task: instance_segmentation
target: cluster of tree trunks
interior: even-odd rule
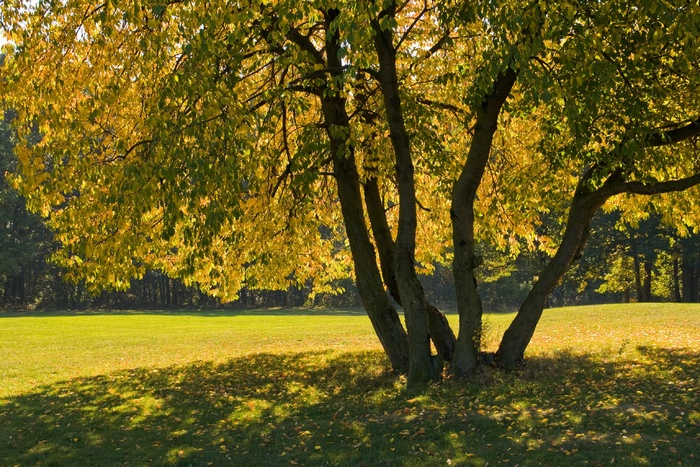
[[[474,200],[489,156],[501,109],[518,77],[518,70],[508,65],[495,79],[491,90],[476,109],[474,133],[462,172],[453,189],[451,215],[453,223],[455,257],[453,269],[460,317],[459,336],[456,340],[449,327],[430,326],[429,316],[433,307],[427,301],[415,269],[416,207],[414,172],[410,138],[405,126],[397,74],[396,53],[392,29],[380,26],[382,17],[396,15],[396,5],[390,4],[373,23],[375,48],[379,69],[376,76],[380,85],[395,158],[396,182],[400,201],[398,231],[395,238],[388,237],[372,179],[364,185],[366,196],[364,202],[351,139],[350,123],[345,100],[338,91],[343,81],[343,69],[340,38],[330,32],[338,10],[325,11],[326,42],[324,54],[306,37],[293,32],[287,36],[330,73],[325,85],[315,91],[321,100],[345,226],[353,256],[359,293],[380,340],[395,370],[407,373],[409,383],[418,383],[436,378],[439,370],[430,354],[430,338],[434,341],[456,376],[469,376],[477,366],[482,312],[474,272],[476,265],[474,239]],[[626,179],[631,169],[600,162],[589,168],[581,178],[571,203],[564,234],[557,252],[544,268],[520,308],[516,317],[504,335],[495,359],[503,367],[513,368],[520,364],[550,294],[575,260],[581,256],[589,235],[592,217],[608,199],[622,193],[653,194],[684,190],[700,182],[700,176],[696,175],[673,181],[647,184]],[[670,131],[660,131],[646,141],[636,142],[647,147],[666,145],[697,134],[697,121],[685,127]],[[397,313],[384,292],[385,285],[405,312],[407,333],[401,325]],[[364,221],[364,212],[369,213],[373,239]],[[378,246],[381,268],[377,264],[374,245]],[[601,186],[595,187],[592,180],[605,180]],[[433,322],[443,323],[442,317]]]

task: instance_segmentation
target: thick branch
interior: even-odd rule
[[[409,338],[409,363],[408,384],[422,383],[438,376],[431,357],[427,304],[422,287],[416,274],[414,260],[417,222],[414,168],[412,157],[410,139],[405,123],[400,94],[396,60],[396,50],[393,44],[393,30],[383,28],[378,20],[373,20],[374,44],[379,66],[379,75],[387,121],[396,162],[395,166],[399,199],[399,220],[394,252],[394,270],[405,315]],[[395,15],[395,4],[391,3],[380,15]]]
[[[408,371],[408,340],[397,313],[389,301],[384,290],[374,251],[365,222],[359,176],[357,170],[354,149],[349,140],[350,130],[350,123],[345,106],[345,99],[336,93],[326,92],[321,95],[322,111],[329,138],[334,171],[343,218],[355,268],[358,291],[377,334],[395,370],[402,372]],[[326,41],[328,64],[332,75],[341,73],[340,63],[337,53],[341,46],[337,36],[329,34]],[[339,13],[336,9],[326,12],[325,26],[328,31],[332,22]],[[346,131],[330,131],[329,128],[341,128]],[[326,84],[328,91],[330,86]]]
[[[676,143],[696,136],[700,136],[700,118],[682,127],[671,130],[658,132],[652,135],[646,142],[644,146],[647,147],[656,147],[668,145]]]
[[[481,328],[482,304],[478,294],[474,269],[477,263],[475,251],[474,226],[475,222],[474,201],[489,158],[494,134],[497,128],[499,114],[517,78],[518,72],[510,68],[494,79],[492,91],[476,110],[477,116],[473,137],[467,157],[461,173],[453,188],[452,195],[451,214],[454,247],[453,272],[455,280],[458,310],[460,315],[460,328],[455,356],[453,363],[453,370],[456,376],[469,376],[477,365]]]
[[[635,181],[613,184],[609,186],[605,186],[595,192],[600,196],[607,198],[618,194],[629,193],[644,195],[652,195],[666,193],[683,191],[699,184],[700,184],[700,174],[696,174],[681,179],[650,183]]]
[[[369,179],[363,184],[365,201],[372,231],[379,255],[381,269],[384,282],[388,289],[391,295],[397,303],[401,304],[398,286],[394,272],[394,242],[391,231],[386,216],[380,193],[377,179],[373,177]]]
[[[432,9],[428,8],[426,4],[422,11],[414,18],[412,22],[399,39],[395,47],[395,50],[398,51],[405,40],[406,40],[410,33],[416,25],[422,18],[426,13]]]
[[[303,35],[297,30],[292,27],[287,35],[287,37],[290,41],[296,44],[303,50],[310,54],[314,58],[315,62],[320,64],[324,64],[324,58],[322,52],[316,48],[308,37]]]

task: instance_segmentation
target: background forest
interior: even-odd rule
[[[51,258],[59,246],[41,216],[28,212],[22,195],[3,177],[0,181],[0,293],[3,307],[29,307],[69,309],[92,307],[126,308],[200,307],[353,306],[362,306],[352,280],[338,280],[336,294],[312,294],[311,287],[303,288],[293,287],[285,291],[243,289],[238,300],[227,304],[156,270],[151,270],[141,279],[134,279],[128,291],[105,291],[99,294],[89,293],[83,284],[65,280],[60,267],[52,263]],[[652,213],[635,225],[624,222],[616,212],[598,214],[594,220],[591,238],[583,255],[550,298],[549,306],[577,305],[599,303],[669,301],[700,302],[700,234],[680,238],[675,229],[665,226],[660,213]],[[533,279],[549,258],[545,252],[524,249],[513,261],[498,261],[498,255],[482,251],[485,261],[480,280],[485,309],[491,311],[514,311],[532,285]],[[421,276],[430,300],[449,308],[454,304],[454,285],[450,268],[436,264],[432,273]],[[13,153],[13,134],[8,122],[13,117],[8,113],[0,123],[0,171],[5,174],[16,171],[16,162]],[[554,215],[550,220],[544,219],[542,229],[554,231],[559,227]]]

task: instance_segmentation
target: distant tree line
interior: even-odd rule
[[[549,299],[549,306],[555,306],[634,301],[644,302],[655,301],[700,302],[700,235],[692,234],[682,238],[671,228],[663,225],[661,213],[653,213],[636,225],[626,224],[616,212],[598,215],[594,220],[591,239],[583,255]],[[70,309],[92,307],[123,308],[217,307],[222,305],[219,300],[156,270],[147,272],[142,279],[133,279],[129,290],[122,292],[106,291],[96,295],[89,293],[83,283],[65,282],[62,270],[49,260],[58,246],[44,220],[38,215],[27,211],[23,197],[2,177],[0,181],[0,303],[5,307],[36,307]],[[485,262],[484,273],[478,278],[486,311],[514,311],[527,294],[535,278],[535,271],[539,271],[550,257],[542,251],[524,251],[512,261],[499,265],[484,251]],[[226,305],[239,308],[320,306],[327,307],[361,307],[357,289],[349,279],[338,282],[339,293],[312,295],[311,287],[292,287],[285,291],[241,289],[238,300]],[[429,299],[449,309],[455,303],[453,274],[449,268],[437,265],[431,274],[420,276]],[[2,120],[0,124],[0,173],[11,173],[17,168],[13,152],[14,137],[9,124]],[[550,228],[555,229],[557,224],[553,221]]]

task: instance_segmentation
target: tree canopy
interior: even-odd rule
[[[510,2],[354,1],[185,1],[139,0],[124,2],[6,0],[0,8],[0,25],[12,42],[0,76],[0,91],[5,105],[17,112],[19,172],[12,180],[26,194],[30,208],[45,215],[63,245],[59,260],[90,285],[124,287],[152,265],[223,298],[234,298],[241,287],[276,288],[312,282],[318,291],[329,291],[334,280],[353,274],[363,303],[394,368],[418,383],[436,377],[442,365],[431,354],[430,339],[456,376],[469,376],[477,365],[482,309],[478,282],[484,244],[510,256],[528,247],[551,255],[501,343],[496,359],[506,367],[519,364],[550,293],[585,247],[594,214],[602,207],[622,210],[629,219],[644,217],[650,202],[663,207],[665,220],[683,232],[699,226],[695,187],[700,181],[696,138],[699,133],[700,6],[692,0],[671,5],[660,0]],[[438,262],[453,265],[460,323],[456,338],[442,314],[428,300],[416,273]],[[405,331],[386,290],[405,310]],[[559,218],[559,230],[543,232],[544,219]],[[37,127],[43,137],[36,143],[26,138]]]

